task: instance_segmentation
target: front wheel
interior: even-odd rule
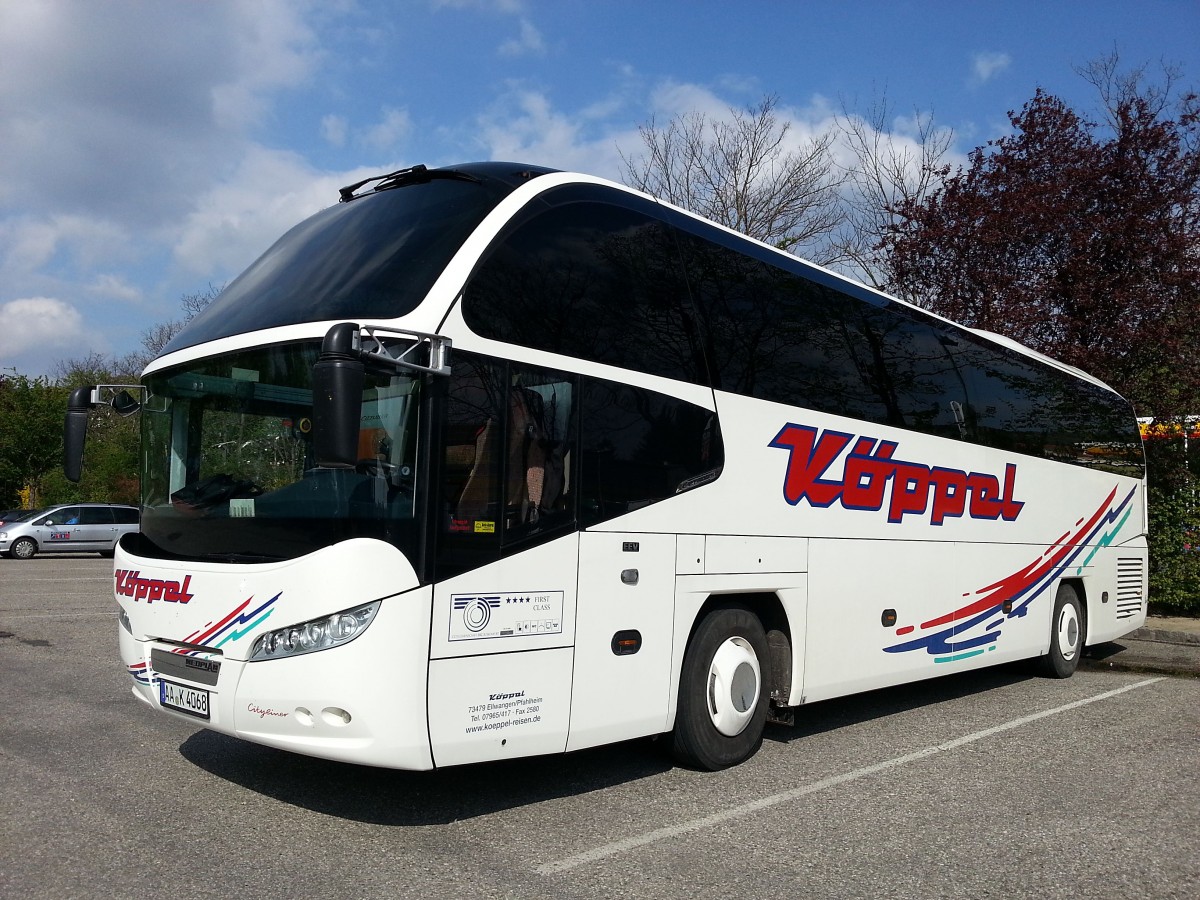
[[[683,764],[712,771],[738,764],[753,755],[761,745],[769,698],[764,682],[764,671],[768,670],[768,647],[761,621],[744,607],[728,607],[709,611],[697,626],[685,653],[680,681],[679,700],[673,737],[673,754]]]
[[[1038,659],[1042,675],[1059,679],[1071,677],[1078,667],[1084,649],[1085,633],[1082,605],[1074,588],[1070,585],[1061,584],[1056,595],[1051,627],[1049,654]]]
[[[16,540],[10,549],[10,555],[15,558],[26,560],[31,558],[37,553],[37,545],[31,538],[23,537]]]

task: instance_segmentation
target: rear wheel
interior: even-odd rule
[[[711,610],[699,623],[686,651],[681,673],[679,701],[673,737],[673,753],[681,763],[703,769],[716,770],[740,763],[755,753],[761,744],[769,699],[763,680],[769,659],[765,633],[758,617],[742,606]]]
[[[37,553],[37,547],[36,542],[27,537],[23,537],[17,539],[13,544],[9,551],[11,556],[18,559],[30,559]]]
[[[1068,678],[1077,670],[1084,648],[1085,632],[1082,604],[1073,586],[1062,583],[1057,591],[1052,619],[1049,654],[1039,658],[1040,672],[1047,677]]]

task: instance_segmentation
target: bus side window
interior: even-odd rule
[[[456,355],[448,396],[443,441],[443,468],[441,490],[441,534],[438,556],[439,579],[499,558],[501,499],[501,470],[505,424],[502,415],[503,367],[467,354]]]
[[[724,462],[723,443],[714,413],[678,399],[627,385],[591,378],[584,380],[581,405],[580,520],[585,528],[675,495],[681,490],[718,478]]]
[[[574,499],[571,480],[572,448],[575,443],[574,382],[572,377],[558,373],[531,371],[515,372],[509,396],[510,424],[506,476],[505,541],[518,540],[574,522]]]

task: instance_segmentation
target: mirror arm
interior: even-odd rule
[[[319,357],[313,368],[313,450],[317,465],[323,468],[346,469],[355,467],[358,461],[358,444],[365,373],[394,373],[407,370],[438,376],[449,376],[451,341],[444,336],[380,326],[361,326],[357,323],[343,322],[330,327],[324,339]],[[411,339],[413,343],[394,357],[387,353],[378,333],[394,334]],[[427,363],[415,361],[426,346],[429,350]]]
[[[73,483],[78,483],[81,477],[89,411],[93,407],[109,405],[120,415],[124,417],[131,415],[140,409],[145,398],[146,388],[142,385],[109,384],[77,386],[69,395],[64,423],[64,454],[63,469],[65,477]],[[135,401],[129,391],[136,391],[141,399]],[[112,395],[109,400],[104,400],[105,391]]]

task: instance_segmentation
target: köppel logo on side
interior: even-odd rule
[[[899,443],[789,423],[781,429],[769,446],[790,452],[784,482],[784,497],[793,506],[805,500],[813,507],[826,508],[838,501],[845,509],[878,511],[886,505],[889,523],[903,523],[905,515],[929,515],[931,524],[941,526],[947,518],[966,516],[977,519],[1016,521],[1025,502],[1014,499],[1017,465],[1007,463],[1002,483],[998,476],[894,459]],[[853,441],[839,477],[824,477]]]

